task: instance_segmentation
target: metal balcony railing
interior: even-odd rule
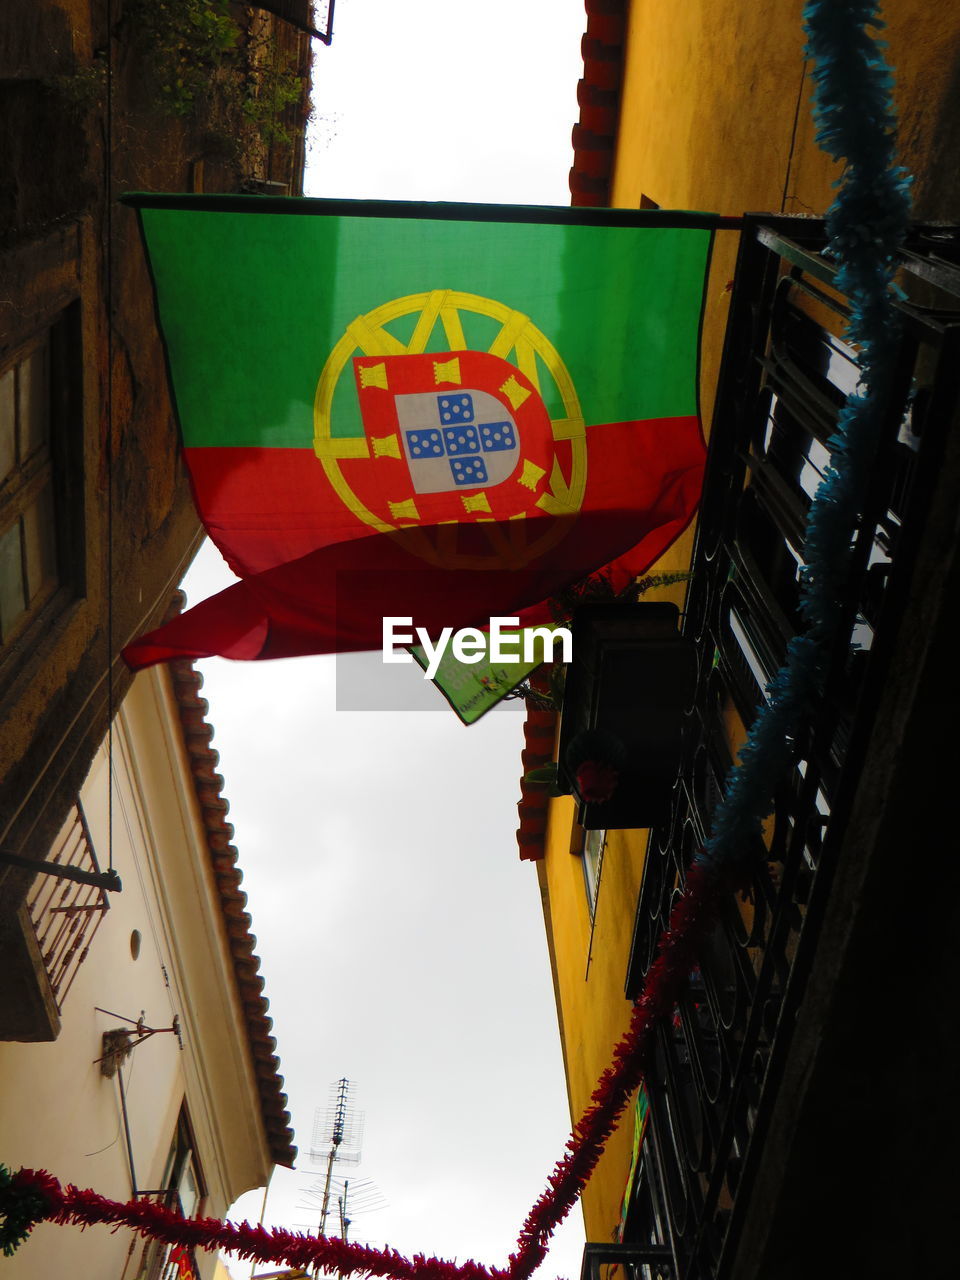
[[[109,906],[108,896],[101,888],[47,875],[39,875],[27,900],[27,908],[50,984],[59,1009],[61,1009],[80,966],[87,957],[91,943]],[[87,872],[100,872],[83,809],[78,799],[47,857],[49,862]]]
[[[617,1262],[628,1276],[696,1280],[723,1280],[729,1273],[803,989],[816,947],[838,849],[867,743],[917,540],[947,428],[956,409],[960,376],[960,270],[948,259],[960,246],[958,234],[920,230],[904,256],[901,275],[903,332],[881,450],[861,513],[841,640],[833,653],[822,696],[796,734],[791,766],[781,779],[772,814],[746,863],[740,890],[730,896],[670,1026],[660,1031],[647,1075],[651,1114],[621,1247],[587,1245],[583,1280],[599,1280],[599,1267]],[[626,984],[627,996],[636,997],[694,852],[703,844],[734,755],[792,635],[799,630],[798,604],[806,512],[827,463],[839,408],[857,380],[854,355],[841,338],[847,305],[833,285],[834,267],[820,252],[823,226],[814,220],[755,219],[743,233],[683,632],[697,641],[700,668],[670,820],[650,833]]]
[[[581,1272],[581,1280],[613,1280],[617,1277],[623,1277],[627,1280],[675,1280],[676,1274],[672,1251],[669,1246],[652,1244],[639,1244],[625,1245],[588,1243],[585,1247]]]

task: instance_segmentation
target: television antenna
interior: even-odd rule
[[[310,1158],[316,1164],[326,1162],[326,1170],[321,1202],[320,1235],[326,1235],[326,1223],[329,1210],[334,1163],[359,1165],[361,1156],[363,1125],[363,1115],[354,1111],[350,1096],[351,1082],[345,1077],[331,1085],[329,1103],[325,1114],[318,1109],[315,1113],[315,1118]],[[346,1219],[345,1195],[340,1217]]]
[[[329,1203],[336,1199],[341,1239],[347,1242],[350,1225],[359,1214],[377,1211],[388,1206],[387,1202],[373,1181],[365,1178],[342,1178],[332,1175],[328,1196]],[[317,1201],[321,1201],[328,1188],[317,1185],[305,1189],[304,1195],[314,1203],[301,1203],[296,1208],[304,1210],[315,1209]]]

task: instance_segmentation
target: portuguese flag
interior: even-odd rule
[[[179,656],[259,658],[381,647],[383,616],[408,616],[428,630],[482,624],[494,615],[540,616],[535,608],[562,587],[608,565],[615,582],[642,573],[687,526],[699,498],[704,452],[695,387],[702,297],[715,219],[703,214],[258,198],[127,196],[137,209],[150,265],[178,420],[198,509],[211,537],[242,581],[126,647],[133,668]]]

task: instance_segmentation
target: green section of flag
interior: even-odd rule
[[[533,662],[492,662],[488,653],[482,654],[478,662],[471,664],[461,662],[454,656],[451,645],[446,649],[433,682],[463,723],[469,725],[474,723],[500,702],[519,684],[541,665],[544,660],[542,642],[537,641],[535,652],[537,656]],[[423,647],[415,646],[409,650],[424,672],[428,667],[428,657]],[[514,632],[520,639],[510,647],[523,654],[525,631]],[[560,659],[560,646],[558,642],[554,652]]]
[[[329,215],[321,213],[211,212],[203,208],[143,207],[141,213],[162,316],[177,316],[165,333],[186,446],[312,447],[314,398],[321,369],[348,324],[394,298],[447,288],[492,299],[524,314],[552,342],[570,372],[587,424],[694,414],[699,311],[711,231],[696,228],[596,226]],[[331,426],[334,436],[363,434],[351,377],[339,382]],[[496,330],[486,317],[465,319],[467,345],[486,350]],[[408,317],[391,322],[390,330],[402,343],[410,340]],[[439,324],[427,349],[444,349],[445,336]]]

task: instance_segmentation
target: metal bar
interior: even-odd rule
[[[266,13],[270,13],[298,31],[302,31],[304,36],[311,36],[315,40],[319,40],[328,47],[333,44],[333,12],[336,0],[331,0],[326,9],[326,29],[323,31],[288,12],[288,6],[283,4],[281,0],[255,0],[254,9],[264,9]]]
[[[333,0],[328,9],[326,32],[321,30],[287,12],[286,7],[277,0],[270,4],[267,0],[256,0],[255,7],[270,13],[302,33],[320,40],[325,44],[329,46],[332,40],[332,22]]]
[[[122,883],[118,874],[111,870],[104,872],[90,872],[71,866],[43,860],[30,858],[5,850],[0,849],[0,861],[12,865],[17,866],[56,878],[70,880],[81,884],[90,885],[105,892],[119,892],[122,888]]]
[[[672,1260],[672,1252],[668,1245],[637,1244],[603,1245],[588,1243],[585,1246],[585,1256],[601,1265],[623,1262],[641,1262],[663,1260]]]
[[[103,917],[101,912],[89,936],[85,940],[86,944],[77,961],[72,971],[68,976],[65,987],[57,993],[58,1004],[62,1007],[82,964],[86,959],[100,923]]]
[[[131,1181],[132,1199],[141,1194],[138,1190],[128,1113],[122,1071],[122,1064],[118,1064],[117,1075],[121,1104],[122,1119],[125,1137],[126,1150]]]
[[[136,192],[120,196],[120,202],[136,209],[176,209],[230,212],[370,218],[413,218],[425,220],[592,226],[683,228],[707,230],[742,230],[753,222],[746,218],[683,210],[644,210],[575,206],[490,204],[486,203],[398,201],[216,194],[187,196],[177,194]]]
[[[95,847],[81,800],[78,795],[76,803],[77,820],[85,847],[86,851],[96,870],[100,870]]]
[[[799,244],[768,227],[759,227],[757,234],[757,240],[774,254],[815,277],[823,283],[832,285],[836,274],[836,268],[831,265],[818,253],[805,249]]]
[[[134,1020],[124,1015],[118,1014],[112,1011],[95,1005],[95,1011],[100,1012],[112,1017],[128,1023],[134,1027],[140,1026],[140,1020]]]
[[[587,1242],[584,1249],[580,1280],[595,1280],[598,1266],[621,1264],[641,1265],[650,1263],[665,1262],[675,1268],[675,1261],[673,1251],[669,1245],[637,1244],[608,1244]]]
[[[945,291],[951,290],[960,293],[960,269],[954,264],[939,258],[932,260],[905,248],[900,255],[907,270],[918,277]]]

